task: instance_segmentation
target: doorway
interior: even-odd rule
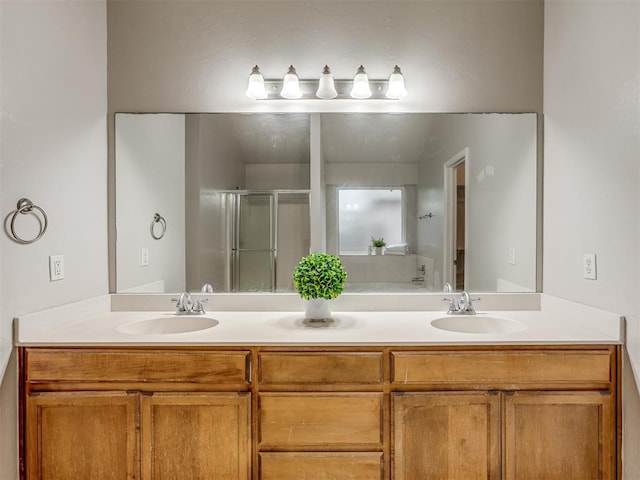
[[[469,154],[469,149],[465,148],[449,159],[444,165],[445,187],[445,206],[446,216],[445,220],[444,259],[444,281],[450,283],[454,290],[464,290],[467,271],[466,265],[467,225],[467,210],[466,206],[467,200],[467,177]]]

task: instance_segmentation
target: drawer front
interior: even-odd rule
[[[338,447],[359,446],[374,450],[382,447],[382,417],[383,397],[382,393],[344,393],[276,394],[262,393],[260,397],[259,417],[260,431],[259,443],[261,447],[273,447],[282,446],[327,449]]]
[[[315,480],[338,479],[361,480],[381,480],[383,473],[382,453],[353,453],[349,452],[341,453],[336,452],[318,453],[260,453],[260,480]]]
[[[259,380],[262,385],[283,384],[380,384],[383,380],[383,358],[382,353],[317,353],[311,352],[289,353],[261,353],[259,359]]]
[[[248,383],[248,364],[250,356],[248,351],[211,352],[203,351],[152,350],[138,351],[134,350],[50,349],[27,349],[26,365],[27,381],[32,382],[174,382],[230,384]]]
[[[612,382],[611,359],[611,352],[607,350],[582,351],[576,350],[524,350],[520,351],[474,351],[392,352],[392,383],[396,385],[435,384],[494,384],[523,385],[531,384],[540,385],[593,385],[597,387],[606,386]]]

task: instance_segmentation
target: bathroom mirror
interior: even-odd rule
[[[118,292],[173,292],[211,288],[215,292],[293,292],[291,274],[299,259],[308,253],[311,245],[326,244],[326,251],[341,256],[348,274],[346,292],[402,292],[441,291],[446,281],[459,290],[514,292],[536,292],[537,160],[537,123],[536,114],[318,113],[218,113],[214,114],[116,114],[115,137],[116,205],[116,279]],[[310,207],[325,213],[327,225],[310,225]],[[373,237],[387,244],[382,248],[374,248]],[[323,238],[314,242],[310,232]]]

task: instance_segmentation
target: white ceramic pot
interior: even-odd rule
[[[331,313],[330,304],[328,300],[324,299],[311,299],[307,301],[305,312],[305,318],[311,320],[323,320],[331,318]]]

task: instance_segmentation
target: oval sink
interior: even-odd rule
[[[121,333],[130,334],[172,334],[194,332],[208,329],[214,327],[219,324],[218,320],[209,317],[195,316],[177,316],[170,316],[147,319],[128,323],[119,326],[116,330]]]
[[[461,315],[457,316],[452,316],[442,317],[431,321],[431,325],[436,328],[452,332],[480,334],[490,334],[511,333],[521,331],[526,329],[526,325],[520,322],[497,317],[473,315]]]

